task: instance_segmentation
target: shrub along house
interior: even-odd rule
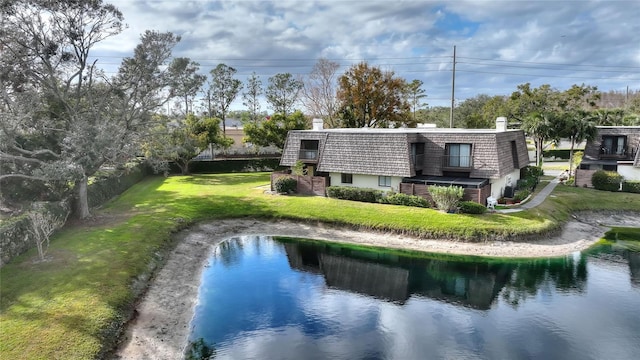
[[[460,186],[465,188],[465,199],[485,204],[488,196],[502,197],[506,187],[515,186],[520,176],[520,169],[528,165],[529,161],[524,133],[520,130],[506,130],[506,118],[498,118],[495,129],[453,129],[419,128],[376,129],[368,128],[323,129],[321,122],[314,121],[314,129],[289,131],[280,162],[280,166],[294,166],[297,161],[301,161],[307,166],[308,174],[329,178],[328,184],[335,186],[349,186],[394,191],[425,196],[425,185]]]
[[[584,185],[591,186],[591,174],[598,170],[616,171],[626,179],[640,181],[640,126],[603,126],[597,128],[597,136],[586,144],[582,161],[580,165],[580,169],[576,173],[576,185],[580,186]]]

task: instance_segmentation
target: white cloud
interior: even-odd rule
[[[283,72],[307,74],[317,59],[322,56],[340,62],[342,72],[354,63],[363,60],[393,71],[406,79],[423,79],[431,105],[446,105],[450,92],[452,46],[457,45],[458,56],[457,97],[464,99],[481,93],[509,94],[522,82],[537,84],[548,83],[557,88],[564,89],[575,83],[585,83],[598,86],[602,90],[630,88],[640,89],[640,21],[640,8],[635,1],[410,1],[392,2],[379,0],[365,1],[352,0],[296,1],[227,1],[113,0],[114,5],[121,9],[129,26],[124,33],[103,43],[96,49],[98,54],[114,56],[110,62],[119,62],[122,56],[130,55],[142,32],[148,29],[174,32],[184,38],[174,51],[174,56],[187,56],[199,62],[205,73],[221,62],[238,68],[241,81],[254,70],[266,81],[267,77]],[[545,63],[566,65],[550,71]],[[496,63],[484,59],[510,61],[514,63]],[[599,67],[586,68],[578,65],[593,64]],[[623,72],[605,72],[601,70],[619,70]]]

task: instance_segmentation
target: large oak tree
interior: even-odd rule
[[[167,76],[161,69],[178,39],[174,35],[149,32],[145,33],[132,58],[125,58],[116,78],[107,78],[99,68],[97,60],[91,60],[91,51],[100,41],[118,34],[123,27],[122,15],[114,6],[105,4],[101,0],[69,1],[28,1],[3,3],[0,21],[0,42],[2,62],[0,68],[0,160],[2,185],[16,181],[28,184],[35,182],[66,187],[69,183],[77,199],[77,215],[82,218],[89,216],[87,196],[87,180],[105,163],[119,164],[130,159],[148,127],[149,113],[166,101],[159,94],[167,86]]]
[[[415,127],[415,123],[410,115],[410,106],[405,95],[407,86],[405,80],[394,76],[393,72],[383,71],[378,67],[371,67],[365,61],[351,67],[339,78],[338,97],[343,126],[352,128],[367,127],[385,127],[406,125]]]

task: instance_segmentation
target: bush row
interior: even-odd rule
[[[640,181],[624,181],[622,185],[622,191],[625,192],[636,193],[640,193]]]
[[[220,173],[243,172],[270,171],[274,171],[280,169],[279,163],[281,159],[277,158],[257,158],[255,159],[230,159],[210,161],[192,161],[189,165],[189,171],[192,173]],[[180,170],[177,165],[171,163],[169,170],[171,174],[181,174]]]
[[[481,214],[486,212],[486,207],[478,203],[469,201],[459,202],[458,200],[462,197],[463,189],[459,187],[446,187],[438,186],[430,187],[430,192],[437,197],[442,204],[434,204],[420,196],[391,192],[386,193],[382,191],[374,189],[336,186],[331,186],[327,188],[327,196],[333,198],[344,200],[387,204],[429,208],[436,206],[443,211],[452,211],[456,209],[463,213],[474,214]],[[456,198],[450,202],[448,198]]]
[[[335,186],[331,186],[326,189],[328,197],[344,200],[358,201],[363,202],[376,203],[380,202],[383,196],[384,192],[379,190],[372,189],[351,187]]]
[[[143,164],[138,164],[134,166],[116,174],[95,178],[92,183],[88,185],[87,191],[89,207],[93,208],[101,205],[116,196],[120,194],[144,178],[149,172],[148,167]]]
[[[613,171],[597,170],[591,177],[593,187],[598,190],[618,192],[616,191],[635,193],[640,193],[640,181],[627,181],[618,173]]]

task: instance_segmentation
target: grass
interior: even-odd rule
[[[434,210],[387,205],[351,202],[319,197],[266,195],[260,186],[269,184],[269,173],[206,175],[186,177],[148,177],[99,210],[95,221],[68,225],[53,237],[49,252],[51,260],[38,263],[36,251],[28,252],[0,269],[0,359],[89,359],[102,357],[114,344],[120,328],[129,316],[136,298],[140,293],[135,284],[142,283],[173,247],[171,234],[197,221],[244,217],[268,219],[289,219],[308,222],[324,222],[366,229],[394,231],[447,238],[491,238],[497,236],[516,236],[547,232],[556,229],[575,211],[588,210],[640,211],[640,195],[610,193],[558,185],[551,198],[535,209],[512,214],[461,215],[444,214]]]

